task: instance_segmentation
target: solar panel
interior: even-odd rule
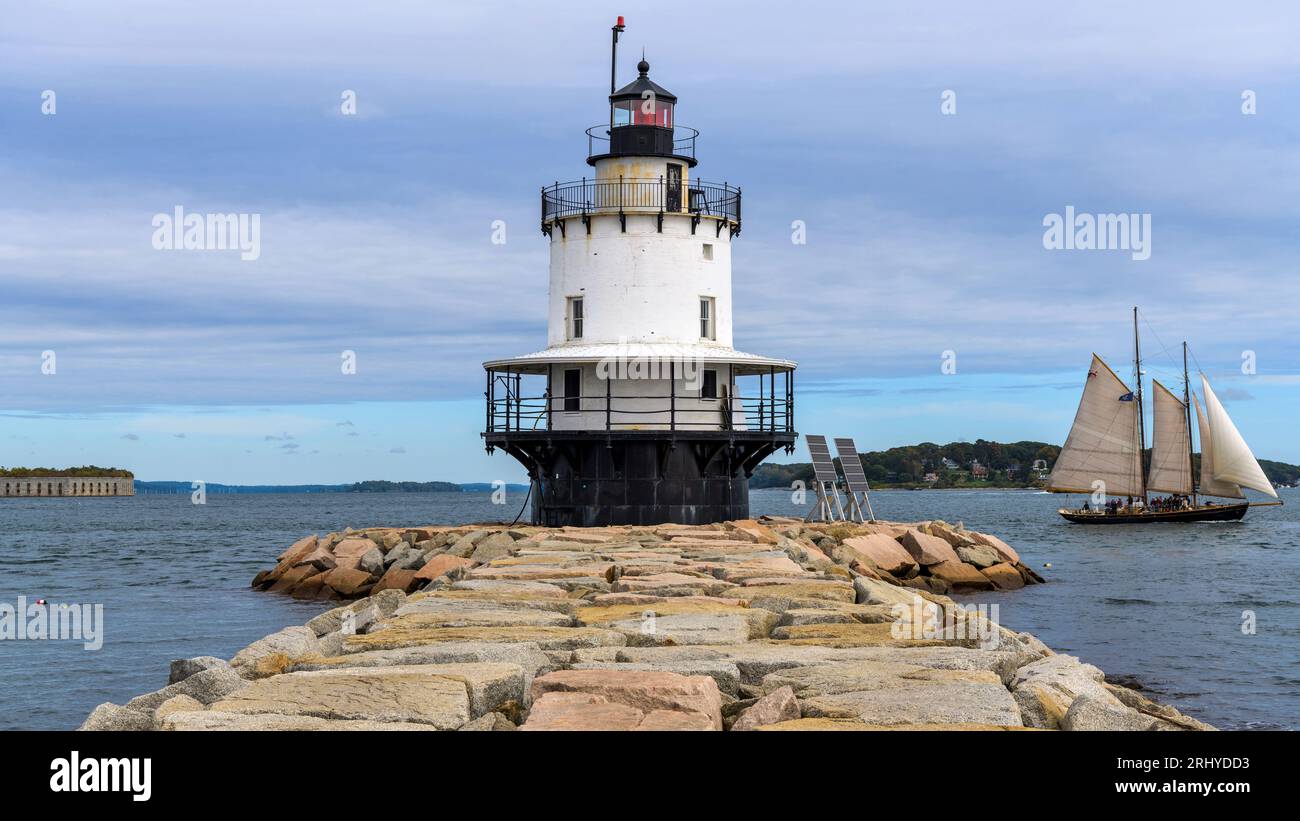
[[[811,457],[816,480],[822,482],[837,483],[838,477],[834,463],[831,457],[825,436],[817,435],[807,435],[806,439]]]
[[[836,438],[835,443],[848,489],[849,505],[849,517],[859,521],[874,520],[874,513],[871,509],[868,493],[869,487],[853,438]],[[866,511],[862,510],[865,503]]]
[[[805,435],[813,465],[815,479],[814,486],[818,500],[804,521],[810,521],[815,514],[820,520],[829,522],[835,520],[837,510],[841,520],[845,517],[836,486],[838,475],[827,444],[826,437],[819,435]]]
[[[840,459],[842,471],[850,493],[855,494],[869,491],[869,486],[854,441],[850,438],[836,438],[834,442]]]

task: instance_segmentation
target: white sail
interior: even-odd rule
[[[1049,491],[1094,493],[1094,482],[1101,481],[1107,494],[1118,496],[1140,496],[1142,492],[1142,472],[1138,439],[1138,405],[1130,388],[1094,353],[1083,393],[1072,428],[1050,476]]]
[[[1186,411],[1185,404],[1160,383],[1153,380],[1153,407],[1154,425],[1151,464],[1147,486],[1152,491],[1188,495],[1192,494],[1192,473]]]
[[[1196,411],[1201,447],[1201,464],[1199,493],[1203,495],[1236,498],[1245,498],[1240,487],[1230,482],[1217,481],[1214,477],[1214,458],[1212,440],[1207,416],[1198,397],[1193,396]]]
[[[1206,380],[1202,374],[1202,384],[1208,418],[1213,457],[1213,478],[1217,481],[1231,482],[1242,487],[1251,488],[1277,498],[1276,491]]]

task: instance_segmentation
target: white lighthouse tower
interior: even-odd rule
[[[551,239],[547,347],[535,353],[487,362],[486,447],[504,449],[524,465],[533,484],[533,521],[546,526],[709,522],[748,517],[748,478],[760,461],[780,447],[792,450],[794,441],[793,362],[741,352],[732,347],[731,245],[741,230],[741,189],[695,178],[697,131],[676,125],[677,97],[650,79],[648,62],[640,60],[637,80],[610,94],[608,122],[588,129],[588,162],[595,176],[545,187],[541,194],[541,231]]]

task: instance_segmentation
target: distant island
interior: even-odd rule
[[[370,480],[353,484],[347,488],[345,492],[370,493],[397,492],[462,492],[462,487],[455,483],[437,481],[419,482],[408,481],[402,482],[395,482],[379,480]]]
[[[442,492],[471,492],[490,491],[494,489],[490,483],[470,483],[462,484],[439,481],[420,482],[402,481],[368,480],[349,484],[270,485],[235,485],[216,483],[205,483],[204,490],[210,494],[333,493],[419,493]],[[136,493],[155,494],[190,494],[194,488],[191,481],[135,481]],[[507,490],[515,492],[528,490],[528,485],[507,484]]]
[[[858,454],[872,488],[885,489],[1043,488],[1061,448],[1047,443],[1028,441],[1003,443],[979,439],[975,443],[957,442],[941,445],[929,442]],[[810,463],[765,463],[759,465],[750,480],[750,488],[790,487],[794,481],[813,482],[813,471]],[[1260,459],[1260,463],[1270,481],[1281,486],[1300,485],[1300,466]],[[1199,472],[1200,454],[1193,454],[1194,471]]]

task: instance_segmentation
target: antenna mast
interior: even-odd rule
[[[620,15],[617,19],[616,23],[612,28],[611,70],[610,93],[612,97],[616,90],[616,65],[617,47],[619,39],[619,35],[625,30],[624,17]],[[614,110],[611,102],[610,113],[610,128],[613,129],[614,125]]]
[[[1141,361],[1138,322],[1138,309],[1136,305],[1133,310],[1134,322],[1135,360],[1138,410],[1139,434],[1138,450],[1139,462],[1139,476],[1141,491],[1141,496],[1145,505],[1147,499],[1146,478],[1146,466],[1144,457],[1145,445],[1145,431]]]
[[[1192,506],[1196,505],[1198,485],[1196,472],[1193,468],[1192,458],[1193,452],[1192,429],[1191,425],[1190,382],[1188,368],[1188,347],[1186,341],[1183,341],[1184,387],[1184,400],[1187,430],[1188,468],[1191,474],[1190,483],[1192,490]]]

